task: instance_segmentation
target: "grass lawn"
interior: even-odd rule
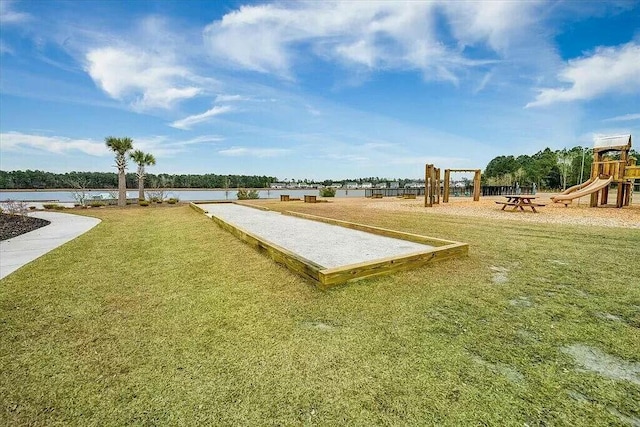
[[[300,424],[401,425],[627,425],[640,422],[640,295],[639,276],[640,231],[617,228],[574,227],[430,215],[419,212],[371,212],[324,203],[321,215],[469,243],[469,256],[394,275],[366,280],[322,292],[216,226],[211,220],[185,206],[91,210],[86,213],[104,220],[96,228],[0,281],[0,425],[296,425]],[[317,214],[316,207],[289,203],[286,207]]]

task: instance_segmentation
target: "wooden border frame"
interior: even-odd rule
[[[360,263],[351,264],[333,268],[327,268],[275,244],[224,220],[212,215],[212,220],[221,227],[259,251],[264,253],[280,264],[308,279],[312,280],[316,286],[322,289],[369,277],[391,274],[397,272],[421,267],[431,262],[466,255],[468,251],[468,244],[382,228],[378,227],[296,212],[287,211],[280,214],[321,222],[379,235],[434,246],[425,250],[394,257],[388,257]],[[190,203],[194,209],[203,213],[208,213],[196,204]],[[240,203],[242,205],[255,208],[256,206]],[[226,201],[222,203],[235,203]]]

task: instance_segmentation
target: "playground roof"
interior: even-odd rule
[[[598,136],[594,138],[594,149],[612,149],[624,147],[631,148],[631,134],[623,134],[625,135],[602,136]]]

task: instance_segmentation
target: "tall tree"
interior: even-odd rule
[[[145,167],[146,166],[156,165],[156,161],[153,155],[149,153],[145,153],[140,150],[136,150],[130,153],[130,157],[138,166],[136,175],[138,180],[139,198],[140,200],[144,199],[144,181],[146,176]]]
[[[108,148],[115,153],[116,167],[118,170],[118,187],[119,191],[118,196],[118,206],[126,206],[126,176],[125,172],[127,161],[126,154],[133,148],[132,146],[133,142],[131,138],[126,137],[120,138],[110,136],[105,138],[105,143]]]

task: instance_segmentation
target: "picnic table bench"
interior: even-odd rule
[[[505,195],[506,201],[496,201],[496,204],[501,204],[504,211],[507,206],[513,206],[513,211],[518,210],[524,211],[525,206],[531,208],[534,213],[537,213],[536,207],[542,207],[546,204],[536,203],[532,201],[537,198],[536,196],[524,195]]]

